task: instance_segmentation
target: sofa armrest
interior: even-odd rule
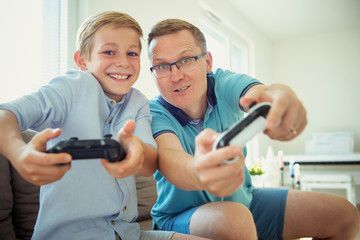
[[[32,235],[33,229],[36,219],[39,206],[39,193],[40,187],[32,184],[23,179],[12,165],[4,156],[0,155],[0,193],[1,191],[0,200],[0,239],[30,239]],[[22,133],[24,141],[27,142],[37,133],[29,130]]]

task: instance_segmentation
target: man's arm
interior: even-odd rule
[[[158,145],[159,165],[159,171],[169,182],[184,190],[205,190],[217,196],[222,197],[229,196],[241,186],[244,181],[244,158],[242,155],[242,148],[237,146],[232,146],[212,151],[212,146],[218,133],[206,128],[195,138],[195,156],[192,156],[184,151],[178,138],[174,133],[165,133],[160,135],[155,139]],[[240,159],[232,164],[220,164],[225,160],[236,156]]]

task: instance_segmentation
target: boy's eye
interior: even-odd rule
[[[139,55],[135,52],[131,52],[127,54],[130,56],[137,56]]]
[[[104,54],[109,55],[113,55],[116,54],[112,51],[104,51]]]

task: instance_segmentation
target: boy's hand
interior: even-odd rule
[[[125,159],[119,162],[111,163],[104,159],[101,159],[101,162],[104,167],[113,177],[120,178],[124,178],[135,174],[142,168],[144,161],[144,149],[141,140],[133,134],[135,127],[135,122],[131,120],[131,121],[126,122],[122,129],[118,132],[118,140],[127,150],[127,155]]]
[[[46,149],[46,144],[48,140],[58,137],[61,133],[61,129],[46,129],[39,133],[34,136],[29,143],[24,145],[19,149],[17,158],[12,161],[12,163],[17,170],[24,179],[36,185],[44,185],[58,180],[62,178],[67,171],[71,168],[71,164],[61,165],[56,165],[63,163],[70,163],[71,159],[71,155],[66,153],[50,154],[45,153]]]

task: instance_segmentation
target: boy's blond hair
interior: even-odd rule
[[[139,37],[139,46],[141,50],[141,38],[143,37],[143,33],[141,28],[138,22],[128,14],[115,11],[107,11],[105,12],[99,13],[92,16],[88,17],[80,27],[77,33],[76,48],[80,53],[80,55],[90,60],[90,55],[92,48],[95,32],[103,26],[110,24],[116,28],[124,27],[133,28],[138,33]]]
[[[183,20],[177,19],[167,19],[159,22],[153,27],[148,35],[148,42],[147,40],[148,47],[154,38],[159,37],[165,35],[172,34],[178,32],[182,30],[187,30],[191,32],[194,38],[196,43],[200,48],[202,52],[206,52],[207,50],[206,44],[206,40],[203,33],[202,34],[201,30],[192,24]]]

